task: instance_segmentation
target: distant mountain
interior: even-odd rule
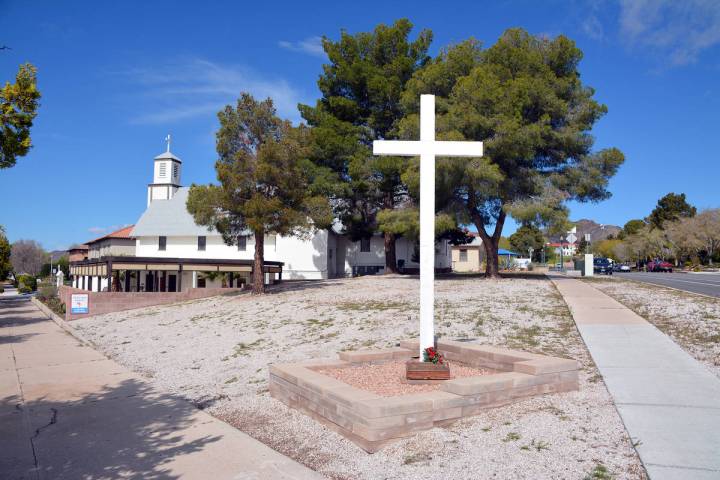
[[[67,255],[69,251],[65,250],[56,250],[49,252],[50,260],[54,263],[56,263],[59,259],[60,258]]]
[[[580,219],[579,221],[570,221],[577,229],[576,235],[578,242],[587,234],[591,234],[591,242],[603,240],[610,236],[616,236],[622,229],[621,227],[614,225],[601,224],[589,219]],[[549,236],[551,242],[560,242],[560,235]]]

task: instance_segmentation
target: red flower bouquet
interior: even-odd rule
[[[444,357],[433,347],[427,347],[423,352],[423,362],[430,362],[434,364],[444,364]]]

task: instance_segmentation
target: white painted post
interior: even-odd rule
[[[420,158],[420,320],[420,360],[424,350],[429,347],[434,347],[434,264],[435,222],[435,156],[431,149],[425,149]],[[420,142],[435,142],[435,99],[433,95],[421,95],[420,108]]]
[[[583,271],[584,276],[591,277],[594,275],[594,255],[592,254],[585,254],[584,257],[584,273]]]
[[[197,288],[198,282],[198,275],[197,271],[193,271],[192,274],[192,288]]]

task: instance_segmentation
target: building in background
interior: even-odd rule
[[[452,253],[452,271],[464,273],[473,272],[479,272],[484,271],[482,265],[484,261],[484,248],[482,244],[482,239],[475,233],[470,233],[474,237],[471,243],[460,245],[454,245],[451,247]]]
[[[190,188],[181,186],[181,160],[168,150],[154,158],[153,181],[147,187],[147,208],[135,225],[127,227],[89,242],[88,260],[72,263],[73,286],[86,290],[149,291],[157,292],[178,291],[191,288],[230,287],[250,283],[254,254],[254,238],[251,232],[238,238],[235,245],[227,245],[218,232],[196,224],[186,205]],[[383,273],[385,268],[384,241],[381,234],[355,241],[340,233],[343,226],[338,224],[328,230],[317,230],[309,237],[266,235],[264,240],[265,282],[272,283],[281,279],[321,279]],[[410,273],[419,271],[416,242],[400,237],[396,243],[396,257],[401,270]],[[436,244],[436,269],[449,272],[451,266],[450,245],[445,239]]]
[[[86,260],[88,257],[88,246],[84,244],[80,245],[75,245],[69,248],[68,252],[69,262],[76,262]]]

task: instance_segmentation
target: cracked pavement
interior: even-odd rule
[[[144,379],[105,357],[90,346],[84,344],[51,321],[24,296],[0,300],[0,479],[100,479],[123,478],[164,479],[317,479],[321,476],[202,411],[179,397],[160,391]]]

